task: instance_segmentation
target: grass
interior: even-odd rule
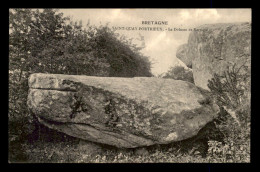
[[[223,111],[219,114],[219,117],[204,127],[197,136],[183,141],[165,145],[157,145],[146,147],[144,152],[139,153],[134,149],[118,149],[114,147],[103,145],[94,146],[90,145],[85,147],[80,144],[80,140],[50,129],[41,125],[40,130],[36,130],[32,118],[27,111],[26,104],[27,93],[24,91],[27,86],[25,81],[24,87],[19,87],[10,83],[10,94],[9,106],[12,111],[9,112],[9,153],[8,158],[10,163],[17,163],[21,162],[26,163],[157,163],[161,162],[180,163],[224,163],[222,162],[246,163],[250,163],[250,138],[251,118],[250,105],[249,100],[245,98],[241,105],[233,109],[242,126],[238,126],[236,122],[227,112]],[[220,86],[224,83],[212,82],[213,86]],[[214,94],[222,96],[219,92],[218,88]],[[16,90],[21,90],[20,92]]]
[[[136,153],[136,149],[120,149],[105,145],[99,144],[93,147],[93,145],[82,147],[79,139],[72,137],[40,125],[40,129],[38,133],[32,133],[22,138],[18,136],[10,135],[9,138],[9,162],[13,163],[17,162],[28,163],[158,163],[162,162],[167,163],[211,163],[234,162],[250,162],[250,132],[247,130],[239,131],[234,131],[236,136],[231,135],[227,135],[224,137],[220,137],[219,133],[224,133],[225,125],[216,125],[219,127],[214,129],[215,121],[203,128],[197,136],[183,141],[165,145],[157,145],[146,147],[146,153]],[[230,125],[228,128],[234,130]],[[227,120],[225,121],[232,120],[231,118]]]

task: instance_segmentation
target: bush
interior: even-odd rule
[[[211,141],[208,142],[209,147],[208,152],[208,157],[209,161],[214,162],[250,162],[250,121],[251,117],[250,102],[250,95],[251,97],[250,88],[250,72],[248,67],[244,64],[237,68],[235,64],[226,71],[225,71],[223,75],[219,75],[215,74],[213,78],[209,81],[208,86],[211,91],[211,95],[214,97],[215,101],[219,106],[221,110],[219,116],[216,120],[216,127],[225,135],[223,142]]]
[[[8,114],[9,120],[9,124],[10,146],[15,141],[18,143],[25,141],[35,128],[32,116],[27,108],[28,82],[29,75],[33,73],[44,73],[67,74],[99,76],[118,76],[123,77],[146,76],[152,76],[150,70],[151,64],[147,57],[140,53],[141,48],[136,46],[129,40],[124,37],[121,38],[112,31],[106,26],[95,27],[89,25],[86,29],[79,23],[73,23],[69,18],[63,17],[63,13],[58,13],[58,10],[48,9],[39,10],[25,9],[10,9],[9,12],[9,110]]]
[[[10,29],[9,36],[9,116],[11,121],[14,117],[19,117],[18,121],[29,114],[27,108],[26,104],[28,89],[27,79],[31,73],[51,73],[68,74],[98,76],[118,76],[123,77],[146,76],[152,76],[150,69],[151,64],[147,57],[143,56],[140,52],[141,48],[134,45],[127,39],[117,35],[106,26],[95,27],[89,25],[86,29],[80,24],[74,23],[68,18],[63,17],[63,14],[53,9],[34,10],[30,9],[9,9],[9,27]]]
[[[214,74],[214,77],[210,80],[209,81],[208,86],[211,91],[212,95],[216,98],[216,102],[221,106],[225,106],[226,108],[234,110],[241,106],[243,102],[247,102],[250,98],[250,94],[248,94],[250,90],[250,75],[248,67],[244,65],[244,64],[237,69],[236,68],[236,64],[235,64],[231,67],[226,71],[225,70],[223,75]],[[243,68],[245,71],[244,73],[240,73]]]
[[[170,68],[170,69],[163,78],[169,78],[177,80],[181,80],[186,81],[193,83],[194,83],[193,74],[191,70],[188,70],[181,66],[178,66],[174,67]]]

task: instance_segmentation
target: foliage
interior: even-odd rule
[[[25,162],[39,163],[43,162],[60,163],[132,163],[140,163],[163,162],[206,162],[206,159],[203,159],[199,152],[192,153],[194,149],[193,148],[190,141],[183,141],[180,143],[176,143],[169,145],[158,145],[147,147],[148,154],[136,154],[134,149],[121,149],[113,147],[109,147],[104,145],[99,145],[103,151],[92,154],[89,154],[87,148],[85,150],[78,147],[79,139],[74,138],[61,133],[55,132],[43,126],[42,130],[49,130],[51,133],[43,132],[41,138],[30,144],[26,143],[22,144],[21,150],[23,150],[22,155],[24,163]],[[181,149],[184,145],[187,146],[185,150]],[[16,157],[12,157],[13,161],[17,161]],[[55,137],[54,139],[51,137]]]
[[[94,51],[95,49],[95,56],[101,57],[106,59],[109,64],[110,68],[109,72],[109,76],[125,77],[142,76],[152,76],[150,72],[150,63],[147,57],[144,56],[140,53],[141,47],[138,47],[134,44],[132,44],[132,39],[128,40],[123,36],[120,37],[107,27],[102,27],[97,29],[94,37],[89,41],[93,43],[91,46]]]
[[[134,154],[132,148],[126,151],[114,148],[104,148],[102,153],[94,155],[89,155],[85,152],[77,148],[78,139],[66,135],[47,128],[48,127],[41,126],[39,131],[41,135],[39,139],[34,138],[35,134],[31,134],[32,139],[25,139],[29,133],[32,133],[34,126],[26,105],[28,86],[27,81],[29,74],[37,72],[103,76],[132,77],[135,76],[151,76],[150,69],[150,61],[140,53],[140,48],[132,44],[131,41],[117,35],[105,26],[97,27],[89,26],[85,29],[79,24],[71,22],[69,18],[65,18],[55,10],[49,9],[44,9],[43,11],[26,9],[14,9],[9,11],[10,22],[9,45],[9,162],[16,162],[85,162],[104,163],[124,162],[128,163],[135,162],[139,163],[164,162],[250,162],[250,74],[249,69],[243,65],[238,68],[235,65],[227,71],[222,76],[215,74],[213,79],[209,81],[209,86],[212,95],[221,109],[221,111],[218,117],[207,130],[205,137],[199,139],[182,141],[177,143],[147,147],[149,154],[143,156]],[[193,83],[192,73],[187,72],[183,67],[171,68],[164,78],[169,78],[185,80]],[[234,112],[241,125],[239,126],[234,122],[234,118],[228,114]],[[225,136],[220,139],[213,138],[220,134]],[[215,127],[218,129],[213,131],[211,127]],[[206,150],[206,156],[203,154]]]
[[[225,136],[223,140],[224,141],[216,141],[212,140],[208,141],[208,147],[209,145],[208,154],[208,158],[210,162],[219,162],[217,163],[226,162],[250,162],[250,122],[248,122],[246,126],[241,125],[240,127],[236,124],[231,116],[226,114],[226,119],[218,124],[216,125],[219,129]],[[249,115],[251,114],[246,114]]]
[[[41,138],[31,143],[23,143],[19,149],[20,153],[16,157],[12,157],[12,162],[21,161],[22,156],[24,162],[41,163],[51,162],[52,163],[156,163],[160,162],[183,163],[203,162],[204,163],[215,162],[219,163],[224,162],[250,162],[249,142],[249,138],[243,137],[243,135],[237,135],[237,139],[235,142],[233,136],[229,135],[225,136],[224,140],[215,140],[212,136],[208,141],[208,146],[204,147],[202,142],[203,138],[190,139],[165,145],[158,145],[150,146],[145,148],[148,152],[148,154],[139,155],[135,154],[134,149],[121,149],[100,144],[102,151],[90,155],[87,147],[86,150],[78,148],[79,139],[68,136],[62,133],[57,132],[46,127],[42,126],[41,130]],[[212,134],[212,124],[207,130],[206,134],[211,136]],[[206,150],[206,156],[203,155]]]
[[[57,10],[49,9],[38,10],[24,9],[10,9],[9,16],[10,21],[9,25],[10,29],[9,38],[9,71],[14,74],[9,74],[9,83],[10,105],[10,112],[11,114],[20,108],[13,109],[17,104],[13,99],[19,99],[19,102],[27,102],[18,98],[23,96],[28,90],[28,86],[22,85],[31,73],[36,73],[40,72],[47,73],[76,74],[78,75],[109,76],[133,77],[135,76],[151,76],[150,69],[150,63],[147,57],[143,56],[140,52],[141,48],[134,45],[130,41],[123,37],[120,38],[106,26],[100,26],[99,28],[92,26],[85,28],[80,24],[74,23],[68,18],[63,17],[63,13],[57,13]],[[18,96],[17,91],[18,87],[22,89]]]
[[[150,69],[151,64],[147,57],[143,56],[140,52],[142,48],[135,45],[127,38],[118,36],[106,26],[97,27],[88,25],[87,27],[83,27],[81,22],[72,22],[69,17],[64,17],[58,10],[48,9],[10,9],[9,12],[9,111],[8,115],[9,119],[9,129],[10,141],[20,139],[20,141],[25,141],[27,137],[33,130],[34,126],[32,117],[27,108],[28,78],[31,73],[50,73],[69,74],[99,76],[118,76],[123,77],[146,76],[152,76]]]
[[[189,81],[188,82],[194,83],[194,81],[192,71],[190,71],[181,66],[176,66],[169,69],[169,70],[163,78],[169,78],[177,80]]]
[[[242,105],[243,101],[247,100],[249,99],[248,94],[245,93],[249,92],[250,87],[249,83],[250,79],[250,73],[248,67],[244,65],[244,64],[237,69],[236,68],[236,64],[235,64],[231,67],[226,71],[225,70],[223,75],[216,74],[215,73],[213,78],[209,81],[208,86],[211,91],[212,95],[216,98],[216,101],[220,106],[224,106],[228,108],[233,110],[238,108],[238,107]],[[244,69],[245,71],[243,74],[240,69]]]
[[[213,78],[209,81],[208,86],[211,91],[211,95],[215,98],[215,102],[220,106],[221,111],[218,118],[216,120],[216,125],[219,129],[225,136],[223,142],[209,141],[208,144],[209,144],[208,155],[211,161],[216,162],[250,162],[250,122],[251,118],[250,103],[250,95],[251,97],[250,88],[250,72],[248,67],[244,63],[240,67],[236,68],[236,64],[230,67],[223,75],[219,75],[215,74]]]
[[[150,69],[150,63],[147,58],[140,53],[141,48],[135,45],[129,40],[116,34],[106,26],[95,27],[93,26],[89,26],[85,28],[80,24],[70,22],[70,19],[62,16],[63,14],[51,9],[44,9],[43,11],[26,9],[14,9],[9,11],[10,21],[10,33],[9,38],[10,42],[9,46],[10,50],[10,70],[19,69],[21,73],[24,71],[28,71],[31,73],[40,72],[70,74],[78,74],[102,76],[120,76],[124,77],[143,76],[151,76]]]

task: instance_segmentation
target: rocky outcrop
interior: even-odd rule
[[[192,68],[192,63],[191,58],[190,58],[187,56],[188,46],[187,44],[182,44],[184,45],[180,45],[177,49],[176,53],[176,57],[184,63],[187,67]]]
[[[53,74],[32,74],[29,78],[29,83],[28,106],[30,110],[38,119],[43,124],[51,128],[81,139],[111,145],[118,147],[131,148],[156,144],[164,144],[185,139],[196,135],[201,128],[216,117],[219,109],[210,99],[206,94],[206,91],[198,88],[193,84],[184,81],[168,79],[143,77],[131,78],[101,77]]]
[[[228,24],[209,24],[201,26],[197,28],[189,35],[187,52],[187,56],[192,62],[193,78],[194,76],[195,85],[199,86],[205,89],[207,89],[208,80],[212,78],[214,73],[220,74],[224,71],[230,66],[236,65],[238,67],[245,63],[250,69],[251,63],[251,23],[230,23]]]

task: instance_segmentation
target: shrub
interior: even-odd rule
[[[193,74],[191,70],[188,70],[181,66],[177,66],[170,68],[170,69],[163,78],[169,78],[177,80],[181,80],[186,81],[193,83],[194,83]]]
[[[9,12],[9,90],[9,120],[13,120],[16,116],[18,121],[29,114],[26,103],[28,90],[28,85],[27,81],[28,77],[31,73],[48,73],[71,74],[98,76],[119,76],[123,77],[146,76],[152,76],[150,69],[151,64],[147,57],[140,53],[141,48],[134,45],[126,38],[118,36],[106,26],[95,27],[89,25],[86,29],[80,24],[74,23],[57,11],[52,9],[35,10],[29,9],[10,9]]]
[[[235,64],[226,71],[221,75],[215,74],[213,78],[209,81],[208,86],[215,101],[219,106],[221,110],[219,116],[215,121],[216,123],[216,127],[225,135],[223,142],[219,142],[210,140],[208,143],[209,147],[208,151],[208,155],[209,161],[216,162],[250,162],[250,121],[251,117],[250,104],[250,81],[251,81],[249,68],[244,64],[237,68]]]
[[[33,120],[27,108],[28,78],[31,73],[48,73],[71,74],[97,76],[119,76],[123,77],[146,76],[152,76],[150,70],[151,64],[147,57],[142,55],[140,51],[142,48],[135,46],[132,42],[125,38],[117,35],[106,26],[95,27],[90,25],[86,29],[80,24],[74,23],[57,10],[49,9],[38,10],[26,9],[10,9],[9,12],[9,110],[8,114],[9,120],[9,142],[19,139],[18,143],[26,140],[27,136],[31,134],[34,129]]]
[[[227,107],[229,109],[233,109],[231,110],[237,109],[240,105],[241,107],[242,103],[249,99],[247,92],[250,90],[250,82],[250,74],[247,66],[243,65],[236,69],[236,64],[235,64],[231,67],[226,71],[225,70],[223,75],[214,74],[214,77],[210,80],[209,81],[208,86],[211,91],[212,95],[216,98],[218,105]],[[241,69],[245,69],[245,73],[241,73]]]

